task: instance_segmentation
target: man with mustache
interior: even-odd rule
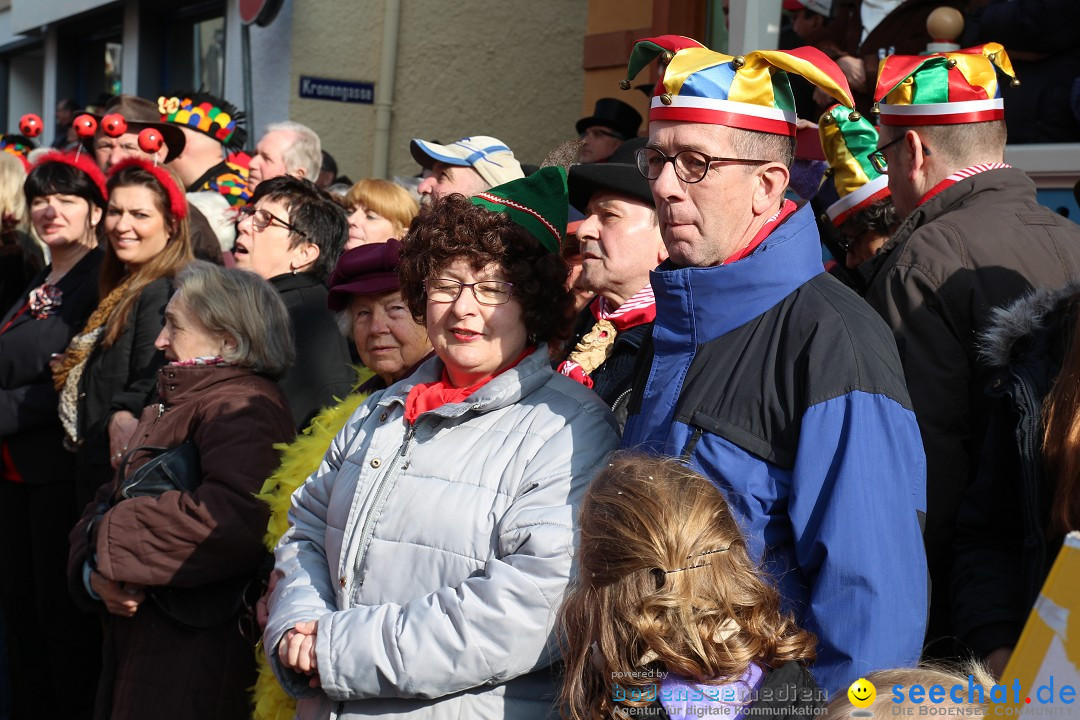
[[[639,171],[649,179],[669,259],[651,274],[657,314],[633,388],[623,445],[680,458],[711,479],[725,496],[746,535],[747,548],[774,579],[797,622],[818,636],[818,654],[812,672],[819,685],[831,694],[876,669],[915,665],[919,658],[926,621],[927,575],[919,521],[925,506],[925,459],[895,343],[884,322],[856,295],[824,270],[813,211],[784,199],[794,153],[796,114],[785,72],[797,72],[850,108],[850,92],[838,66],[814,48],[753,52],[733,57],[710,51],[688,37],[666,36],[637,42],[624,88],[643,67],[659,57],[663,67],[651,106],[648,145],[637,153]]]

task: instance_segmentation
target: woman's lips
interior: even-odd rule
[[[454,328],[450,330],[452,334],[459,342],[472,342],[483,336],[479,333],[462,328]]]

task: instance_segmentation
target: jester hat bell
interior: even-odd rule
[[[850,217],[865,208],[889,196],[888,178],[877,171],[867,158],[877,149],[878,133],[869,121],[850,108],[835,104],[821,116],[818,126],[823,151],[829,163],[835,186],[840,199],[825,210],[829,219],[837,228]]]
[[[1008,76],[1014,86],[1019,84],[1010,61],[1003,47],[996,42],[952,52],[920,56],[890,55],[881,62],[874,96],[876,113],[880,113],[881,125],[900,126],[939,125],[984,122],[1004,119],[1004,108],[998,73]]]
[[[506,214],[510,220],[523,228],[537,239],[544,248],[553,253],[558,254],[563,232],[567,226],[568,210],[567,170],[559,166],[543,167],[529,176],[508,182],[476,195],[470,199],[473,204],[493,212]]]
[[[796,132],[796,110],[787,72],[799,74],[849,108],[854,106],[848,82],[838,65],[819,50],[808,46],[786,51],[753,51],[744,55],[732,56],[710,50],[697,41],[683,36],[666,35],[638,40],[629,59],[627,78],[619,84],[624,89],[629,89],[634,78],[655,59],[659,59],[662,69],[652,97],[649,119],[725,125],[729,127],[795,137]]]

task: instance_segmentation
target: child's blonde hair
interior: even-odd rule
[[[659,459],[624,451],[614,455],[588,488],[581,508],[577,577],[573,579],[559,616],[566,675],[561,695],[564,717],[579,720],[609,717],[617,706],[613,699],[616,683],[625,691],[645,690],[656,681],[655,670],[673,673],[700,683],[726,682],[741,677],[753,663],[775,668],[788,661],[813,661],[816,637],[796,625],[792,616],[781,612],[779,592],[761,577],[758,566],[750,559],[743,536],[722,495],[708,480],[672,459]],[[646,703],[625,701],[629,707]]]
[[[927,663],[914,668],[903,668],[878,671],[867,675],[865,679],[875,686],[876,697],[873,703],[866,709],[874,719],[899,718],[895,708],[928,708],[927,701],[917,704],[908,699],[900,703],[896,702],[891,690],[894,686],[900,685],[907,689],[915,684],[927,688],[940,684],[946,691],[943,701],[931,707],[943,709],[965,709],[973,712],[969,717],[982,717],[988,712],[989,704],[985,701],[996,681],[982,664],[973,659],[961,666]],[[860,717],[854,713],[860,710],[852,705],[847,694],[847,688],[841,688],[827,705],[826,716],[830,720],[845,720]],[[967,702],[968,675],[973,676],[971,681],[983,687],[982,702]],[[956,703],[947,691],[955,685],[965,686],[964,700]]]

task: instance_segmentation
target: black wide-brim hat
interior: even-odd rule
[[[585,212],[591,197],[598,191],[605,190],[638,200],[654,208],[654,202],[649,181],[642,175],[637,166],[636,157],[637,151],[645,146],[647,138],[642,137],[629,140],[621,144],[606,162],[572,165],[568,174],[569,201],[572,207]]]
[[[123,116],[128,125],[128,132],[138,133],[149,126],[159,131],[167,149],[167,154],[163,162],[168,163],[176,159],[182,152],[186,144],[186,137],[180,127],[174,124],[161,121],[161,115],[156,105],[150,101],[133,95],[120,95],[113,97],[101,113],[86,113],[97,119],[100,133],[103,118],[116,112]]]
[[[579,119],[576,124],[576,129],[579,135],[589,128],[595,126],[601,126],[609,128],[621,135],[626,140],[637,136],[642,120],[641,115],[629,104],[614,98],[601,98],[596,102],[593,115]]]

